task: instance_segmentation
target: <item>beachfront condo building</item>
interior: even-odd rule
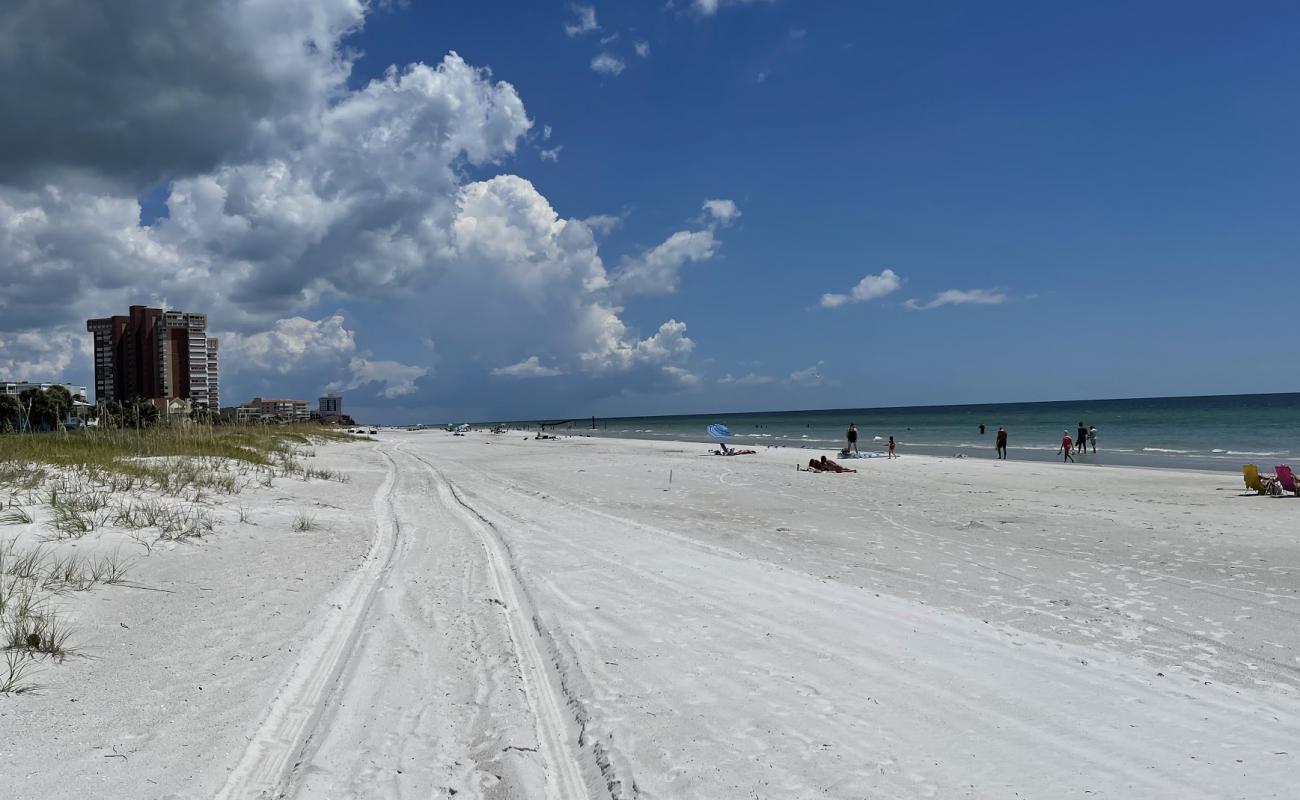
[[[319,398],[318,403],[318,412],[319,416],[324,417],[331,415],[342,415],[342,397],[333,395],[327,395]]]
[[[311,415],[307,401],[284,398],[267,398],[255,397],[251,402],[242,404],[237,408],[236,417],[239,421],[300,422],[310,421]]]
[[[164,408],[174,406],[173,400],[186,400],[192,408],[219,408],[217,339],[207,336],[207,314],[156,309],[143,306],[131,306],[128,315],[87,320],[87,330],[93,335],[96,401],[115,401],[148,400]]]

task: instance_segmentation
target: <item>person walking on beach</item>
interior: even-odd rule
[[[1064,430],[1061,448],[1058,452],[1058,454],[1064,453],[1063,463],[1068,462],[1073,462],[1072,452],[1074,443],[1070,436],[1069,431]]]
[[[846,435],[848,444],[844,452],[851,453],[855,454],[859,453],[857,444],[858,432],[855,423],[851,422]]]
[[[888,441],[888,458],[896,458],[897,456],[895,450],[896,446],[895,441],[893,436],[891,435]]]
[[[1090,426],[1088,432],[1087,440],[1091,447],[1093,455],[1097,453],[1097,430],[1095,426]]]
[[[1075,443],[1076,442],[1077,453],[1084,453],[1086,448],[1087,434],[1087,429],[1080,420],[1077,427]]]
[[[1008,436],[1007,432],[1003,426],[999,426],[996,438],[996,446],[997,458],[1005,460],[1007,456],[1007,442]]]

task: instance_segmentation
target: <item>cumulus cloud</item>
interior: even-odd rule
[[[58,382],[67,379],[70,383],[90,384],[84,373],[90,361],[90,340],[83,329],[66,327],[53,330],[28,330],[0,334],[0,381]],[[79,368],[76,374],[70,369],[75,363]]]
[[[703,209],[712,220],[723,226],[728,225],[742,215],[734,201],[727,199],[713,199],[703,202]]]
[[[774,379],[768,376],[750,372],[740,377],[736,377],[729,373],[718,379],[718,383],[722,385],[755,386],[772,383]]]
[[[499,173],[534,126],[515,88],[450,52],[441,62],[396,68],[355,89],[346,84],[353,56],[343,41],[361,22],[368,4],[355,0],[288,0],[273,7],[259,0],[203,3],[222,19],[221,31],[244,31],[265,49],[231,62],[249,74],[225,84],[202,73],[212,54],[175,31],[190,9],[166,9],[125,16],[140,27],[128,35],[132,47],[163,49],[172,69],[142,55],[116,71],[113,59],[101,59],[101,69],[148,96],[134,105],[123,100],[122,115],[145,144],[123,143],[79,120],[93,98],[55,93],[57,65],[35,64],[35,89],[0,88],[0,111],[7,120],[22,117],[28,99],[49,105],[32,111],[53,128],[46,148],[22,131],[0,131],[10,147],[0,158],[20,159],[31,168],[0,171],[0,368],[26,370],[88,369],[85,318],[117,313],[141,302],[205,312],[223,340],[223,395],[235,397],[254,384],[287,394],[326,384],[337,391],[374,385],[384,397],[457,397],[456,383],[428,380],[430,367],[402,363],[379,351],[392,339],[429,343],[442,373],[490,378],[490,365],[516,365],[539,353],[571,383],[622,391],[689,382],[692,343],[684,323],[673,319],[646,335],[624,324],[622,304],[628,296],[675,290],[681,265],[711,257],[719,247],[714,228],[673,233],[661,245],[619,261],[622,287],[614,287],[594,237],[616,225],[615,218],[566,219],[526,178]],[[0,12],[0,42],[11,42],[27,21],[74,77],[84,66],[40,3],[19,1]],[[231,128],[189,100],[199,86],[245,98],[248,121]],[[168,178],[167,215],[142,227],[134,182]],[[382,304],[388,313],[354,330],[333,309],[361,303]],[[160,142],[146,112],[159,114],[173,91],[183,112],[159,124],[176,142]],[[180,129],[187,114],[221,133],[219,147]],[[100,155],[74,153],[57,138],[66,135]],[[30,333],[64,331],[39,347]],[[114,106],[107,102],[93,114],[111,120]],[[75,39],[81,20],[72,20],[65,34]],[[37,59],[41,51],[23,43],[22,51]]]
[[[279,320],[268,330],[249,334],[231,333],[222,336],[222,358],[230,371],[251,370],[284,374],[294,371],[300,371],[309,366],[334,362],[351,355],[357,350],[354,333],[346,328],[344,318],[339,314],[315,321],[298,316]]]
[[[572,38],[596,31],[600,29],[593,6],[573,4],[569,8],[573,15],[572,20],[563,24],[566,35]]]
[[[885,269],[878,275],[867,274],[852,289],[848,294],[825,293],[822,297],[820,302],[823,308],[835,308],[851,303],[857,303],[869,301],[892,293],[901,287],[902,279],[892,269]]]
[[[928,302],[921,303],[914,299],[907,300],[903,305],[910,310],[929,310],[950,305],[999,305],[1008,301],[1008,296],[1000,291],[989,289],[960,290],[952,289],[941,292]]]
[[[625,62],[619,58],[607,52],[602,52],[593,58],[590,64],[591,69],[601,74],[609,76],[618,76],[626,67]]]
[[[824,377],[821,371],[824,361],[818,361],[817,364],[791,373],[788,379],[788,383],[810,386],[819,385],[824,382]]]
[[[651,51],[651,47],[649,41],[636,41],[634,44],[634,49],[637,56],[643,58],[648,58]]]
[[[0,109],[5,110],[0,128],[0,174],[38,185],[50,169],[92,173],[98,178],[124,182],[138,190],[170,176],[211,169],[226,160],[260,152],[312,135],[331,91],[345,81],[351,66],[338,44],[361,25],[367,4],[362,0],[214,0],[210,2],[157,3],[153,0],[116,0],[108,5],[70,0],[9,0],[0,14],[0,71],[14,78],[0,83]]]
[[[563,145],[557,145],[556,147],[547,149],[542,149],[538,152],[542,161],[558,162],[560,154],[563,148]]]
[[[701,376],[685,368],[673,365],[668,365],[663,367],[663,372],[680,387],[685,388],[689,388],[699,386],[702,382]]]
[[[626,260],[613,275],[613,282],[619,296],[667,294],[677,291],[681,268],[687,263],[704,261],[713,257],[717,251],[718,242],[711,228],[699,231],[678,231],[660,244]]]
[[[762,2],[773,2],[773,0],[692,0],[691,8],[699,15],[707,17],[715,15],[722,7],[729,6],[739,6]]]
[[[585,218],[582,222],[589,228],[596,233],[601,234],[606,234],[614,230],[622,224],[623,218],[619,216],[604,214],[600,215],[595,215]]]
[[[495,376],[513,378],[528,378],[551,377],[564,374],[562,370],[541,365],[538,357],[534,355],[520,362],[508,366],[495,368],[490,373]]]
[[[399,363],[395,361],[378,361],[358,356],[351,359],[348,365],[349,377],[329,383],[326,387],[326,391],[335,392],[354,390],[366,385],[376,383],[382,384],[383,388],[379,392],[380,396],[391,399],[413,394],[417,390],[416,381],[428,373],[427,368]]]

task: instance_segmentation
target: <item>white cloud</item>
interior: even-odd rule
[[[626,67],[625,62],[613,55],[607,52],[602,52],[593,58],[590,64],[591,69],[598,73],[610,76],[618,76]]]
[[[569,7],[573,15],[572,21],[565,23],[564,28],[567,36],[574,37],[593,32],[600,29],[593,6],[573,4]]]
[[[621,38],[621,34],[617,32],[601,37],[599,39],[600,45],[604,46],[616,42]]]
[[[736,6],[747,5],[759,2],[772,2],[775,0],[693,0],[692,5],[693,10],[700,16],[714,16],[723,6]]]
[[[738,378],[729,373],[723,377],[718,379],[718,383],[724,385],[753,386],[761,385],[772,383],[774,379],[768,376],[750,372]]]
[[[703,261],[712,258],[718,250],[718,243],[711,228],[699,231],[679,231],[671,235],[667,240],[635,257],[626,260],[613,275],[613,284],[620,297],[639,295],[667,294],[677,291],[680,270],[686,263]]]
[[[988,289],[957,290],[952,289],[941,292],[928,302],[920,303],[914,299],[907,300],[903,305],[910,310],[929,310],[950,305],[999,305],[1008,301],[1008,296],[1000,291]]]
[[[637,56],[643,58],[648,58],[651,52],[651,47],[649,41],[636,41],[634,44],[634,49]]]
[[[362,386],[378,382],[384,387],[380,392],[380,396],[391,399],[412,394],[417,390],[416,381],[427,374],[428,370],[423,367],[402,364],[395,361],[373,361],[365,357],[357,356],[350,360],[348,366],[349,375],[343,379],[327,384],[326,391],[335,392],[354,390]]]
[[[810,386],[819,385],[824,382],[824,377],[821,371],[824,361],[818,361],[817,364],[791,373],[788,379],[790,383]]]
[[[105,161],[102,176],[68,178],[69,170],[93,169],[55,147],[29,160],[43,166],[36,182],[0,172],[0,370],[89,370],[84,320],[167,299],[173,307],[204,312],[222,337],[223,395],[233,398],[255,385],[299,394],[326,384],[338,389],[376,384],[385,397],[458,398],[465,394],[456,381],[419,381],[431,368],[384,359],[385,340],[437,343],[438,374],[488,379],[491,365],[512,365],[539,353],[568,377],[564,383],[618,392],[684,382],[693,345],[684,323],[672,319],[646,337],[623,322],[623,297],[674,290],[681,265],[712,257],[719,246],[714,229],[675,232],[660,245],[621,262],[625,285],[615,291],[594,237],[612,228],[618,218],[565,219],[526,179],[508,173],[470,182],[466,174],[495,174],[527,138],[533,125],[515,88],[450,53],[439,63],[394,68],[354,90],[346,84],[354,53],[343,44],[352,0],[277,5],[302,13],[280,17],[259,3],[221,5],[222,13],[251,15],[235,27],[252,32],[277,20],[276,46],[295,50],[310,40],[320,58],[284,54],[295,91],[304,92],[285,117],[265,123],[277,136],[239,135],[229,149],[208,152],[185,169],[163,152],[155,164],[142,149],[129,164]],[[120,177],[160,173],[170,178],[166,217],[142,227],[135,188],[120,188]],[[390,312],[353,331],[334,310],[369,301]],[[173,87],[162,74],[144,106],[164,108],[170,91],[186,90],[184,70],[177,68]],[[167,38],[166,21],[142,15],[138,39]],[[12,119],[23,111],[0,90],[0,112]],[[30,334],[63,331],[40,346]],[[76,119],[75,110],[57,109],[50,118]],[[46,92],[42,102],[60,102],[58,93]]]
[[[560,154],[563,148],[563,145],[557,145],[556,147],[548,149],[541,149],[539,155],[542,161],[558,162]]]
[[[538,357],[534,355],[520,362],[504,367],[493,368],[490,373],[495,376],[514,378],[528,378],[551,377],[564,374],[563,370],[542,366]]]
[[[69,326],[57,329],[28,330],[0,334],[0,381],[56,382],[66,380],[72,384],[89,385],[90,381],[85,374],[90,364],[90,339],[83,328]]]
[[[703,202],[703,209],[714,221],[723,226],[727,226],[740,217],[741,213],[734,202],[729,199],[713,199]]]
[[[298,316],[279,320],[268,330],[251,334],[230,333],[221,336],[221,356],[224,371],[235,372],[246,370],[282,374],[302,370],[306,367],[334,362],[349,356],[357,350],[353,332],[347,329],[342,315],[333,316],[315,321]]]
[[[543,125],[543,140],[548,142],[551,137],[553,132],[552,126],[548,125]]]
[[[667,365],[662,368],[664,373],[667,375],[681,387],[688,388],[699,386],[702,382],[701,376],[685,368],[673,365]]]
[[[623,220],[621,216],[603,214],[601,215],[593,215],[581,221],[597,234],[606,234],[614,230],[622,224]]]
[[[580,356],[585,368],[595,373],[625,372],[639,365],[661,365],[685,360],[694,347],[694,342],[685,335],[686,324],[673,320],[663,323],[655,334],[644,340],[631,339],[624,324],[612,309],[593,307],[590,314],[590,323],[596,335],[594,347]]]
[[[828,293],[823,295],[820,302],[824,308],[836,308],[849,303],[857,303],[869,301],[892,293],[901,287],[902,278],[890,269],[885,269],[878,275],[867,274],[853,288],[849,294],[840,294]]]

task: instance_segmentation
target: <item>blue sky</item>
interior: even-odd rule
[[[612,288],[577,288],[590,268],[563,240],[548,287],[558,287],[527,314],[515,312],[553,289],[527,283],[518,298],[497,289],[539,262],[516,254],[423,255],[414,272],[374,292],[331,276],[328,289],[314,289],[309,277],[320,249],[290,255],[222,247],[221,275],[280,274],[294,289],[277,305],[253,291],[222,296],[250,297],[213,327],[231,333],[230,367],[222,387],[227,401],[260,392],[313,396],[327,385],[344,389],[351,407],[383,420],[625,414],[1300,390],[1288,355],[1293,334],[1300,159],[1300,10],[1289,4],[1255,4],[1248,14],[1218,4],[689,3],[439,2],[366,9],[334,41],[351,71],[322,103],[362,97],[392,66],[438,66],[452,50],[473,70],[478,89],[507,82],[531,123],[525,127],[507,95],[492,101],[509,131],[482,159],[468,153],[449,164],[444,204],[432,191],[416,220],[464,202],[466,187],[517,175],[513,205],[548,204],[559,220],[586,220]],[[250,138],[252,145],[210,153],[209,164],[159,164],[148,177],[115,176],[144,200],[144,227],[163,244],[212,257],[211,229],[170,225],[193,194],[176,191],[205,174],[221,185],[231,221],[234,183],[221,170],[294,158]],[[655,285],[619,282],[679,231],[696,257],[677,257]],[[332,341],[337,361],[288,370],[266,354],[286,342]],[[618,342],[598,354],[581,319],[613,311]],[[461,113],[438,97],[420,96],[435,137]],[[486,283],[442,277],[472,261]],[[864,277],[876,291],[823,303],[823,294],[848,295]],[[711,215],[705,200],[730,200],[738,215]],[[302,197],[266,195],[281,216]],[[221,301],[174,290],[170,302]],[[319,187],[327,168],[302,168]],[[686,325],[652,340],[668,320]],[[574,307],[561,308],[575,293],[592,293]]]

